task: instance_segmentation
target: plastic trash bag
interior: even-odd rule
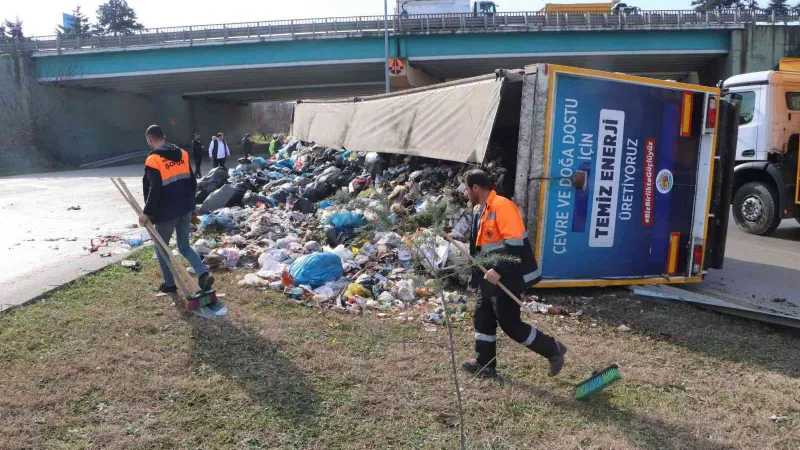
[[[276,167],[287,168],[291,169],[293,168],[295,164],[295,160],[290,158],[285,158],[278,161],[273,165]]]
[[[227,230],[235,228],[236,225],[231,215],[227,214],[209,214],[200,217],[201,222],[197,229],[201,232],[205,232],[206,230],[213,229]]]
[[[266,204],[270,204],[269,199],[265,196],[251,191],[246,192],[242,198],[242,202],[245,207],[257,207],[259,203]]]
[[[334,226],[337,232],[348,234],[353,234],[356,228],[363,226],[367,223],[362,214],[347,211],[343,211],[334,214],[326,220],[326,225],[329,224]]]
[[[364,165],[364,169],[372,175],[376,175],[381,173],[385,170],[386,162],[379,154],[374,152],[371,152],[366,154]]]
[[[241,204],[245,191],[237,188],[231,185],[225,185],[212,193],[203,203],[199,209],[201,214],[207,214],[210,212],[226,207]]]
[[[322,250],[322,246],[316,241],[308,241],[304,246],[305,251],[309,253],[313,253],[318,252]]]
[[[323,249],[327,252],[332,253],[338,256],[341,261],[349,261],[354,259],[351,251],[342,245],[340,245],[333,249],[327,248]]]
[[[278,249],[272,249],[274,250],[269,250],[263,253],[258,259],[259,266],[263,268],[266,263],[266,260],[270,260],[278,262],[282,262],[289,258],[285,251]]]
[[[264,158],[260,157],[253,157],[251,160],[253,164],[254,164],[262,168],[266,168],[267,164],[267,162]]]
[[[346,297],[350,297],[357,296],[364,298],[372,298],[372,294],[369,289],[359,284],[355,283],[351,283],[346,290],[344,294]]]
[[[290,267],[289,272],[293,278],[296,285],[307,284],[314,288],[339,278],[343,276],[342,263],[341,259],[336,254],[330,253],[316,253],[303,256],[294,261]]]

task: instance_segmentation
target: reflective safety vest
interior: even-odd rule
[[[143,180],[143,191],[146,202],[144,210],[145,214],[149,215],[154,223],[162,222],[180,217],[194,210],[196,206],[194,202],[195,198],[196,182],[190,167],[189,152],[167,143],[165,146],[154,151],[147,157],[145,164],[145,176]],[[156,177],[154,172],[159,173]]]
[[[187,179],[192,177],[189,162],[189,153],[180,148],[181,154],[181,161],[172,161],[155,153],[151,153],[146,160],[145,166],[155,169],[161,174],[162,188],[180,180]]]
[[[541,271],[538,269],[523,221],[517,206],[510,200],[499,195],[493,190],[490,194],[485,204],[479,207],[480,217],[473,228],[473,244],[474,254],[484,254],[492,252],[499,252],[519,258],[520,263],[506,263],[502,262],[495,264],[493,268],[501,275],[501,282],[510,289],[519,291],[536,283],[541,280]]]

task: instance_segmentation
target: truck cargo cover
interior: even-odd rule
[[[312,142],[329,147],[357,151],[373,151],[426,157],[459,162],[482,162],[484,157],[496,116],[501,95],[502,79],[485,78],[480,80],[431,88],[424,88],[403,93],[325,102],[306,101],[296,104],[293,126],[293,135],[303,141]]]

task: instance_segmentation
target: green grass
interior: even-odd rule
[[[218,272],[218,289],[231,312],[223,321],[207,322],[184,312],[181,300],[154,296],[151,290],[160,280],[149,250],[134,255],[144,266],[140,273],[116,265],[72,283],[41,302],[0,315],[0,448],[366,448],[457,448],[458,432],[436,421],[439,413],[455,411],[445,332],[426,333],[418,323],[403,325],[368,314],[360,317],[298,306],[277,294],[239,288],[235,280],[242,272]],[[473,381],[462,375],[466,430],[471,448],[657,449],[800,448],[800,349],[797,334],[687,307],[653,305],[630,299],[624,291],[600,290],[580,293],[592,297],[581,320],[536,316],[536,321],[565,340],[572,350],[562,377],[546,378],[546,362],[504,337],[499,340],[499,358],[503,382]],[[571,398],[575,384],[612,362],[619,363],[624,378],[603,393],[582,403]],[[456,325],[457,359],[472,357],[472,332],[468,321]],[[543,291],[544,301],[565,305],[578,301],[568,291]],[[622,322],[634,329],[628,334],[613,331]],[[788,417],[783,423],[770,421],[772,414]]]

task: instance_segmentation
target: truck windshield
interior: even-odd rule
[[[800,92],[786,92],[786,97],[787,109],[795,111],[800,110]]]
[[[743,125],[751,122],[753,119],[755,107],[755,92],[751,91],[746,92],[728,93],[725,97],[728,102],[740,105],[739,125]],[[787,102],[788,98],[789,93],[787,93]]]

